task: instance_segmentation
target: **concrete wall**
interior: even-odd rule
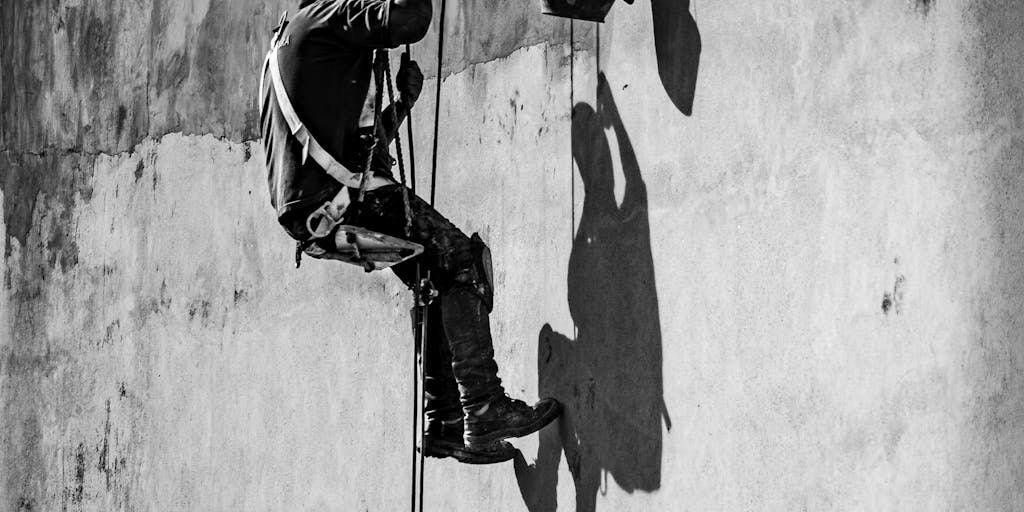
[[[517,396],[555,395],[566,403],[567,415],[558,425],[518,443],[524,456],[513,463],[478,468],[431,460],[426,470],[428,510],[1021,510],[1024,506],[1024,176],[1024,4],[1008,0],[722,1],[643,0],[618,6],[603,27],[540,16],[533,2],[449,2],[437,207],[466,229],[480,231],[495,251],[498,298],[494,319],[497,355],[508,389]],[[4,246],[0,300],[0,510],[394,510],[406,506],[409,484],[410,297],[393,276],[310,259],[299,272],[291,268],[293,246],[275,224],[268,200],[257,133],[256,72],[282,0],[10,1],[0,2],[0,197]],[[433,98],[427,92],[415,113],[420,191],[426,188]],[[434,89],[436,33],[414,48]]]

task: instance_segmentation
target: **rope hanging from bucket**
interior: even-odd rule
[[[430,206],[434,205],[435,198],[438,152],[439,124],[441,89],[443,77],[443,66],[446,0],[441,0],[439,26],[436,78],[434,123],[433,130],[432,153],[431,181],[430,196]]]

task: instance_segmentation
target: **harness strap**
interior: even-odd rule
[[[307,228],[313,239],[326,237],[341,221],[343,213],[347,210],[351,203],[348,191],[345,187],[360,189],[361,193],[395,183],[390,179],[376,176],[371,172],[355,173],[336,160],[312,135],[298,117],[282,80],[277,49],[289,43],[283,32],[287,24],[287,13],[284,13],[275,31],[270,50],[266,57],[260,83],[260,91],[264,90],[264,80],[269,71],[272,87],[280,110],[287,123],[290,133],[303,145],[302,164],[310,157],[329,175],[344,186],[331,201],[325,203],[307,218]]]
[[[267,55],[266,64],[269,68],[274,91],[278,101],[278,105],[289,127],[290,131],[303,146],[303,164],[309,156],[334,179],[347,187],[359,188],[362,173],[354,173],[341,164],[328,152],[322,146],[299,119],[282,81],[277,53],[280,45],[276,43]]]

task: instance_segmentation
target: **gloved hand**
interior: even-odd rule
[[[424,78],[422,73],[417,63],[409,58],[407,53],[403,54],[400,67],[396,77],[397,87],[400,101],[410,106],[417,100],[422,90]]]

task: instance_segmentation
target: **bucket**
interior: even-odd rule
[[[603,22],[606,16],[610,10],[615,0],[541,0],[543,14],[595,22]]]

